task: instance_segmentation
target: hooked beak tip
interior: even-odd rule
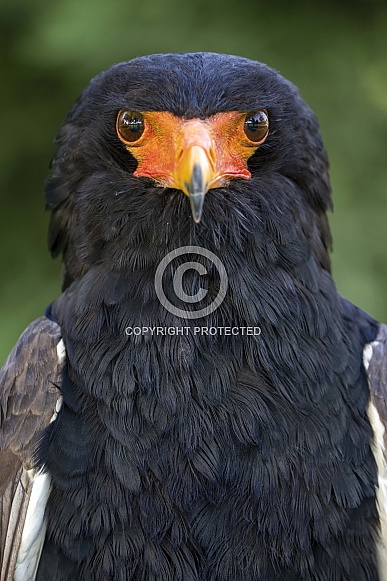
[[[199,163],[195,163],[192,171],[191,178],[190,182],[185,184],[187,192],[189,196],[191,206],[192,214],[195,223],[199,223],[202,215],[205,195],[208,189],[208,184],[204,183],[204,179],[202,167]]]
[[[191,207],[192,215],[195,223],[199,223],[202,215],[205,195],[204,191],[200,192],[190,193],[189,196]]]

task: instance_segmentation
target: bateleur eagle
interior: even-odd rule
[[[82,581],[387,581],[384,431],[386,421],[387,329],[338,294],[330,272],[330,236],[326,213],[332,204],[327,161],[316,118],[294,86],[271,68],[248,59],[209,53],[154,55],[119,64],[93,79],[69,112],[58,136],[58,149],[46,190],[46,203],[51,212],[49,243],[51,254],[63,256],[63,294],[22,335],[0,373],[0,408],[1,580]]]

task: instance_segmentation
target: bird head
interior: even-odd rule
[[[316,246],[320,261],[328,270],[330,237],[325,214],[330,205],[330,190],[327,158],[319,133],[317,120],[292,84],[266,65],[244,58],[208,53],[152,55],[116,65],[93,79],[69,112],[57,139],[59,147],[46,189],[47,206],[52,212],[49,241],[52,254],[63,253],[66,274],[64,288],[101,259],[112,260],[133,245],[156,244],[161,240],[165,241],[178,231],[184,237],[206,236],[207,240],[217,232],[225,240],[235,239],[237,231],[256,231],[265,214],[272,222],[284,214],[282,227],[287,228],[287,220],[299,220]]]

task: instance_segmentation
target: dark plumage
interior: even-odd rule
[[[338,295],[330,273],[330,236],[326,213],[331,206],[328,163],[315,116],[300,97],[295,87],[267,66],[243,58],[203,53],[183,55],[155,55],[120,64],[95,78],[70,111],[58,136],[58,150],[45,194],[51,213],[49,242],[52,255],[63,254],[63,293],[47,313],[54,327],[58,324],[67,354],[58,385],[64,401],[58,416],[41,434],[34,462],[51,476],[51,490],[46,509],[47,530],[36,580],[193,581],[297,581],[380,581],[387,578],[376,554],[381,530],[377,504],[378,478],[373,429],[369,417],[370,393],[362,360],[364,347],[379,336],[378,355],[371,359],[370,378],[377,377],[376,408],[385,407],[385,331],[377,322]],[[235,179],[207,192],[201,223],[193,222],[188,198],[175,188],[161,187],[150,178],[134,176],[138,162],[116,136],[115,125],[118,111],[168,111],[181,118],[206,120],[221,112],[267,110],[270,124],[267,139],[246,162],[252,179]],[[260,326],[261,335],[126,335],[126,327],[179,327],[190,324],[163,308],[153,287],[156,268],[167,253],[184,245],[200,246],[217,254],[227,271],[229,288],[219,309],[194,323],[208,327]],[[14,428],[23,430],[23,410],[9,394],[9,361],[0,377],[2,418],[17,415]],[[219,274],[201,256],[194,257],[207,267],[208,300],[219,292]],[[195,294],[202,283],[194,270],[188,270],[183,281],[186,293]],[[33,370],[39,362],[28,351],[11,355]],[[43,365],[35,388],[44,392],[53,381]],[[172,298],[172,269],[166,269],[165,287]],[[6,431],[0,447],[6,454],[10,444]]]

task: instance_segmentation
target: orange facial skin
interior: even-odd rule
[[[225,185],[228,179],[235,178],[249,179],[251,175],[247,167],[247,161],[264,140],[257,144],[250,141],[244,133],[244,121],[247,113],[235,112],[219,113],[205,120],[197,119],[186,120],[167,112],[143,112],[145,129],[139,140],[134,143],[126,144],[127,148],[137,160],[138,166],[133,175],[152,178],[161,186],[181,189],[188,195],[183,184],[189,181],[191,165],[197,161],[204,166],[208,186],[206,190]]]
[[[265,140],[268,134],[268,127],[258,142],[249,140],[245,132],[246,113],[231,111],[217,114],[206,119],[186,119],[176,116],[169,112],[141,112],[143,131],[137,140],[133,140],[131,133],[127,141],[120,130],[118,115],[116,129],[118,137],[124,142],[129,152],[137,159],[138,166],[133,175],[151,178],[160,186],[180,189],[190,198],[194,220],[199,223],[202,211],[205,193],[210,189],[224,186],[232,178],[250,179],[251,175],[247,167],[247,161],[256,150]]]

